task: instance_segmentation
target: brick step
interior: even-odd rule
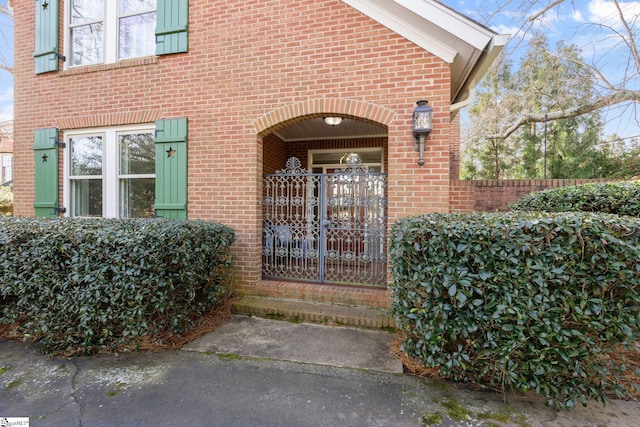
[[[377,329],[393,329],[396,325],[386,309],[381,309],[312,302],[305,301],[278,299],[250,296],[245,295],[233,304],[232,311],[235,314],[298,322],[329,324]]]

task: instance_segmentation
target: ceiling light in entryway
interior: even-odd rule
[[[324,120],[327,125],[334,126],[341,124],[343,119],[340,117],[334,117],[328,116],[330,117],[324,117]]]

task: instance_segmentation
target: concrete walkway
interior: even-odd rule
[[[499,394],[400,374],[398,364],[389,353],[388,345],[395,336],[383,332],[317,325],[299,324],[235,316],[230,322],[187,346],[183,350],[85,357],[70,359],[44,357],[36,345],[0,339],[0,417],[29,417],[30,426],[355,426],[519,426],[542,427],[637,427],[640,423],[640,403],[616,401],[604,407],[596,403],[559,414],[544,406],[543,399],[536,395],[508,396],[506,405]]]
[[[219,354],[230,353],[247,357],[290,361],[332,366],[398,373],[403,373],[402,363],[388,350],[395,335],[373,330],[339,327],[328,327],[323,325],[277,321],[255,317],[234,316],[230,322],[185,346],[183,350],[215,353]]]

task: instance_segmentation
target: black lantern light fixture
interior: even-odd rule
[[[432,107],[428,105],[428,100],[419,100],[413,114],[413,134],[415,138],[414,147],[415,151],[419,153],[418,165],[422,166],[425,164],[424,157],[424,152],[426,144],[426,136],[432,131],[433,113]]]

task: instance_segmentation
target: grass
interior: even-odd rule
[[[443,419],[441,414],[436,412],[437,413],[430,414],[426,414],[422,415],[421,424],[424,427],[428,427],[438,425],[442,423]]]
[[[472,419],[472,412],[466,408],[459,402],[457,400],[450,397],[447,397],[440,403],[445,407],[447,411],[448,416],[455,421],[466,421]]]

